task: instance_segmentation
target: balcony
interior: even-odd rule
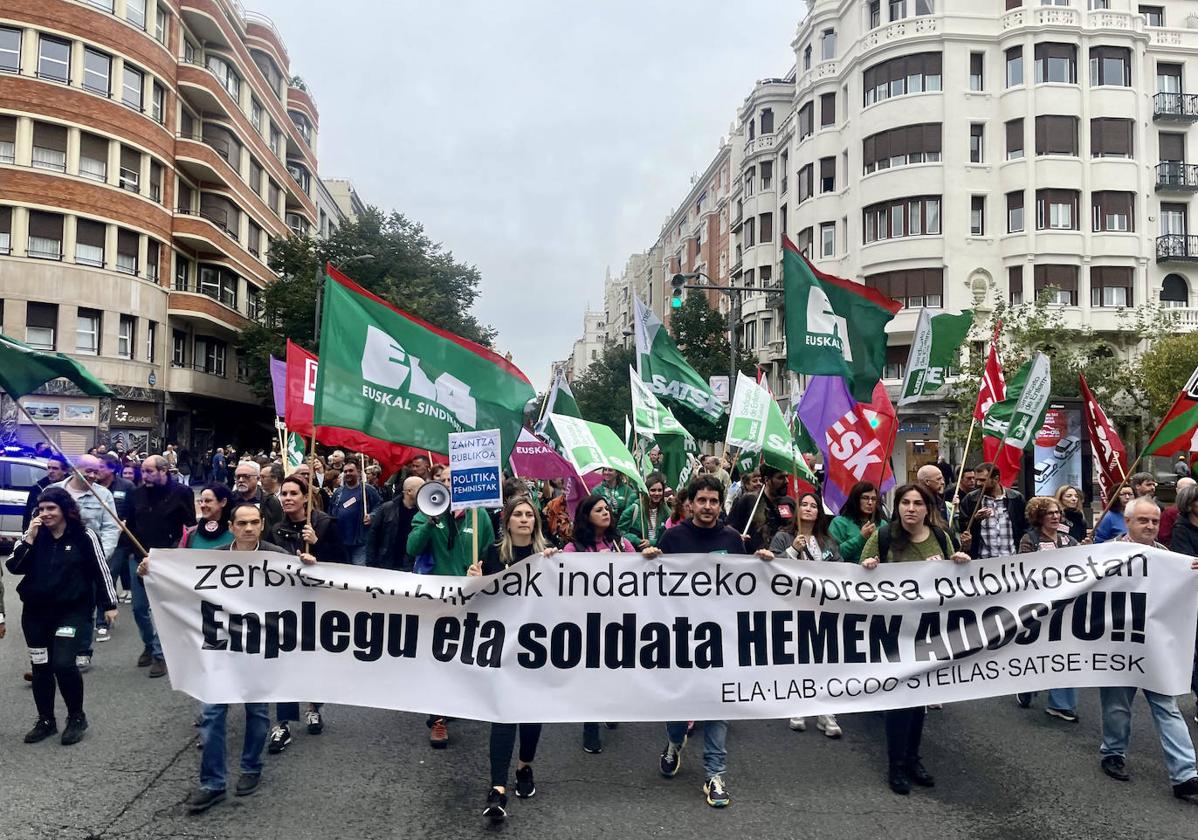
[[[784,289],[781,281],[773,280],[768,283],[762,285],[761,288],[766,294],[766,304],[769,308],[780,310],[784,309]]]
[[[1176,93],[1158,93],[1153,97],[1154,109],[1154,120],[1190,122],[1198,121],[1198,94]]]
[[[1193,192],[1198,192],[1198,165],[1169,161],[1160,163],[1156,166],[1156,191]]]
[[[1181,234],[1165,234],[1157,237],[1156,244],[1157,262],[1181,261],[1186,262],[1198,262],[1198,236]]]

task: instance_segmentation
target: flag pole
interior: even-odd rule
[[[472,532],[472,563],[477,565],[478,561],[478,508],[474,507],[472,510],[473,525]]]
[[[307,525],[311,527],[314,500],[315,472],[313,468],[311,478],[308,485]],[[308,456],[311,464],[316,455],[315,450],[315,426],[313,426],[313,430],[310,438]],[[310,551],[312,545],[305,540],[305,548]]]
[[[743,538],[747,537],[764,492],[765,486],[765,481],[763,480],[762,484],[741,536]]]
[[[360,471],[360,481],[362,488],[362,508],[363,524],[366,525],[366,519],[368,515],[367,506],[366,479],[364,453],[359,453]]]
[[[14,398],[15,403],[21,412],[46,440],[48,444],[61,456],[65,459],[71,470],[73,476],[82,481],[89,489],[106,512],[116,523],[121,531],[128,537],[135,548],[140,552],[142,557],[148,557],[148,552],[111,507],[96,493],[93,485],[59,446],[46,430],[28,411],[26,407],[22,405],[19,398]]]
[[[1112,506],[1114,501],[1118,496],[1119,489],[1124,486],[1130,486],[1127,482],[1127,478],[1129,474],[1133,474],[1146,454],[1142,452],[1124,474],[1124,478],[1122,482],[1113,489],[1105,505],[1098,518],[1098,523],[1100,523],[1104,516],[1108,513]]]
[[[960,496],[959,490],[964,471],[968,460],[968,454],[977,422],[976,417],[972,418],[956,482],[954,486],[954,495],[951,503],[955,506],[958,504]]]

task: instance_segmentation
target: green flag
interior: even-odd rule
[[[959,359],[959,351],[973,322],[973,312],[967,309],[958,315],[944,314],[932,316],[927,308],[922,307],[913,337],[898,406],[918,402],[920,397],[934,393],[944,385],[946,372]]]
[[[84,393],[91,396],[109,396],[113,392],[78,362],[62,353],[38,351],[21,342],[0,334],[0,388],[14,399],[30,394],[46,383],[57,378],[65,378],[72,382]]]
[[[788,368],[797,373],[841,376],[849,385],[853,399],[866,403],[871,401],[874,387],[880,379],[885,363],[887,341],[885,326],[901,308],[901,304],[864,285],[822,273],[814,268],[787,237],[783,237],[783,278],[785,309],[785,326]]]
[[[988,451],[995,454],[993,460],[1000,470],[1003,486],[1010,486],[1018,475],[1023,451],[1031,445],[1034,436],[1043,424],[1051,389],[1050,363],[1047,356],[1038,352],[1006,384],[1005,399],[990,406],[982,422],[982,431],[985,438],[990,438]]]
[[[630,367],[631,401],[633,412],[632,427],[637,434],[655,438],[662,434],[672,434],[687,435],[685,428],[661,402],[646,383],[637,376],[636,371]]]
[[[574,465],[580,475],[602,469],[613,469],[628,477],[642,493],[648,492],[634,458],[613,430],[607,426],[564,415],[552,414],[549,418],[550,424],[561,443],[565,457]]]
[[[287,436],[287,443],[285,455],[285,472],[289,474],[299,467],[303,462],[305,451],[305,444],[302,436],[294,432],[290,432]]]
[[[726,447],[738,447],[742,452],[759,452],[765,464],[803,477],[811,481],[815,480],[801,453],[794,444],[791,431],[777,403],[766,389],[749,377],[739,372],[726,437]]]
[[[435,452],[447,452],[449,433],[499,428],[505,456],[512,449],[522,426],[525,404],[535,396],[531,385],[516,367],[491,351],[399,311],[329,268],[332,274],[326,279],[313,424],[359,431],[375,438]]]
[[[544,402],[540,415],[534,430],[538,434],[544,434],[549,415],[554,413],[581,418],[581,413],[563,369],[559,367],[555,372],[552,384]]]
[[[687,361],[675,344],[662,323],[653,312],[634,296],[634,333],[636,341],[637,367],[640,377],[657,396],[672,407],[683,408],[712,423],[718,422],[728,407],[713,393],[708,383]]]

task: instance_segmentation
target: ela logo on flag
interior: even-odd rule
[[[467,384],[448,373],[442,373],[435,381],[431,380],[421,367],[420,359],[408,353],[390,336],[373,325],[367,325],[366,339],[361,360],[361,372],[364,380],[391,391],[406,390],[412,395],[436,403],[454,415],[463,426],[474,427],[477,417],[476,404]]]
[[[852,362],[852,353],[848,338],[847,319],[836,314],[827,296],[822,289],[813,285],[809,290],[807,310],[807,330],[806,343],[810,346],[827,347],[839,350],[847,361]]]

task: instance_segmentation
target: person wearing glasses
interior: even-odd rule
[[[1044,496],[1033,497],[1027,504],[1025,513],[1029,528],[1021,537],[1018,550],[1021,554],[1078,546],[1079,542],[1066,530],[1061,530],[1064,513],[1061,503],[1056,498]],[[1050,689],[1048,704],[1045,711],[1049,716],[1071,723],[1077,723],[1077,690],[1073,688]],[[1030,708],[1036,692],[1016,693],[1017,704],[1022,708]]]

